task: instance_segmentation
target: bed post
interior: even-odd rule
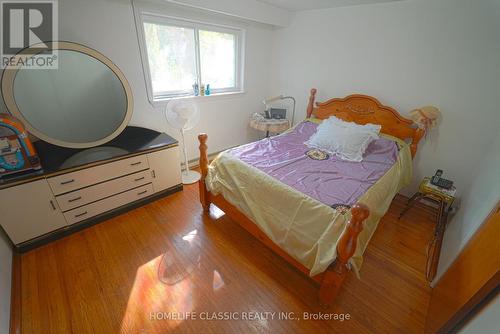
[[[198,134],[198,139],[200,144],[199,147],[200,158],[199,159],[199,165],[201,173],[201,177],[199,181],[199,193],[200,201],[204,210],[204,211],[208,212],[210,203],[209,200],[209,196],[208,191],[205,184],[205,180],[208,172],[208,164],[209,166],[207,151],[207,144],[206,144],[208,137],[206,133]]]
[[[367,206],[363,204],[356,204],[351,209],[351,220],[347,222],[346,228],[337,245],[337,257],[334,263],[331,264],[325,272],[319,292],[319,299],[322,306],[330,306],[338,294],[349,270],[347,263],[354,253],[356,249],[358,236],[363,228],[363,222],[369,215],[369,210]]]
[[[307,110],[307,118],[309,118],[313,115],[312,114],[314,107],[315,97],[317,90],[314,88],[312,88],[310,92],[310,95]]]

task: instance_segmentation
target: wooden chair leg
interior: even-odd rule
[[[325,307],[330,306],[338,294],[343,283],[349,271],[347,265],[349,260],[355,252],[357,244],[357,239],[359,234],[363,228],[363,222],[369,215],[369,210],[367,206],[363,204],[356,204],[351,209],[352,218],[347,224],[346,228],[337,245],[337,258],[333,264],[328,268],[324,275],[322,283],[319,292],[319,300],[321,305]]]
[[[206,187],[205,180],[208,173],[208,166],[209,164],[207,150],[207,145],[206,143],[208,138],[207,134],[203,133],[198,135],[198,139],[200,144],[199,147],[200,156],[199,161],[199,165],[201,173],[201,177],[199,181],[199,195],[200,201],[205,212],[209,212],[209,208],[210,204],[209,199],[209,193]]]

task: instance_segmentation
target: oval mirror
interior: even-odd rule
[[[22,120],[29,132],[41,139],[56,145],[74,148],[84,148],[96,146],[106,143],[122,132],[130,120],[133,105],[131,89],[125,77],[118,67],[102,54],[92,49],[79,44],[67,42],[45,43],[57,50],[58,67],[54,69],[35,69],[20,65],[6,68],[2,80],[2,92],[7,108],[13,115]],[[19,55],[33,53],[33,48],[22,50]]]

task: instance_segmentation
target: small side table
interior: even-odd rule
[[[249,123],[250,127],[260,131],[266,131],[266,137],[269,137],[269,132],[279,132],[277,133],[283,132],[290,128],[290,121],[287,119],[270,119],[262,118],[256,119],[252,118]]]
[[[425,177],[420,184],[418,192],[413,195],[408,201],[407,205],[401,213],[399,217],[400,218],[417,202],[424,198],[429,199],[439,205],[438,218],[438,224],[442,219],[444,215],[451,207],[455,199],[456,188],[454,186],[449,190],[438,187],[430,183],[431,177]]]
[[[433,201],[439,205],[437,222],[433,238],[429,244],[427,250],[426,278],[430,282],[433,280],[436,274],[437,267],[444,231],[446,227],[448,211],[450,210],[455,199],[456,188],[454,186],[450,189],[444,189],[436,186],[430,183],[431,177],[425,177],[420,184],[418,192],[413,195],[408,201],[406,206],[401,213],[399,217],[400,218],[417,202],[424,198]]]

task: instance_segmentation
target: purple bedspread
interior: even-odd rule
[[[397,160],[398,150],[395,142],[384,138],[377,139],[370,144],[366,151],[362,162],[351,162],[342,160],[334,155],[319,157],[327,160],[315,160],[306,153],[313,150],[304,144],[316,130],[317,124],[305,121],[297,126],[292,132],[279,136],[265,139],[234,148],[228,151],[232,155],[305,194],[329,206],[335,207],[344,205],[351,206],[379,179],[386,173]],[[309,154],[318,159],[317,155]]]

